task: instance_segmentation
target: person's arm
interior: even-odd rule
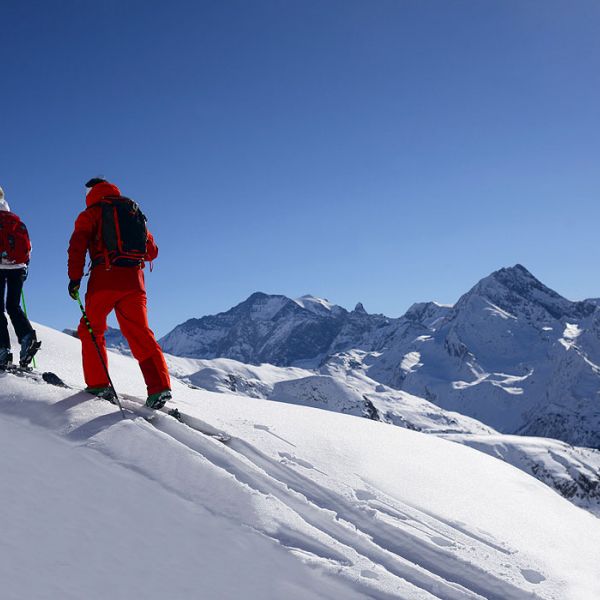
[[[93,219],[89,211],[85,211],[80,214],[75,223],[75,227],[69,243],[68,254],[68,275],[70,280],[75,281],[80,280],[83,276],[85,267],[86,255],[90,241],[93,235],[94,225]]]
[[[145,260],[146,261],[150,262],[156,259],[158,255],[158,248],[152,235],[148,230],[148,236],[146,253]]]
[[[29,265],[31,252],[32,252],[32,246],[31,241],[28,230],[25,224],[21,220],[21,224],[25,232],[27,241],[27,250],[28,258],[26,262],[27,265]]]

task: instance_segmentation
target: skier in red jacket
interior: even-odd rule
[[[103,179],[93,178],[87,184],[86,209],[77,218],[68,251],[69,296],[76,299],[84,272],[86,256],[88,252],[91,260],[91,272],[85,299],[86,311],[103,358],[107,365],[106,345],[104,335],[107,328],[107,316],[114,309],[122,332],[129,344],[132,354],[138,361],[147,386],[148,398],[146,402],[147,406],[157,409],[162,407],[171,397],[169,373],[163,354],[148,324],[144,275],[144,261],[152,261],[158,256],[158,249],[150,232],[143,228],[146,237],[145,254],[140,257],[109,254],[103,229],[106,225],[104,208],[108,202],[123,200],[118,187]],[[91,336],[82,318],[78,330],[82,346],[83,367],[87,391],[110,401],[115,401],[114,396]]]

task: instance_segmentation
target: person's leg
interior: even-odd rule
[[[8,329],[8,323],[5,314],[5,301],[6,279],[5,275],[7,271],[6,269],[0,269],[0,349],[10,349],[10,339]]]
[[[146,303],[146,295],[144,291],[137,291],[127,295],[118,301],[115,307],[116,316],[120,326],[121,331],[127,340],[133,355],[139,363],[147,388],[149,396],[171,388],[170,378],[163,354],[148,323]]]
[[[19,343],[21,343],[24,337],[28,334],[33,333],[33,329],[30,323],[21,307],[21,296],[24,282],[27,276],[27,269],[15,269],[13,270],[6,270],[7,289],[6,300],[6,310],[9,315],[17,336]]]
[[[98,290],[91,293],[87,292],[85,300],[85,309],[104,362],[108,369],[108,362],[104,335],[107,328],[107,316],[114,307],[115,293],[108,290]],[[109,386],[108,378],[85,322],[82,317],[78,329],[78,335],[82,345],[82,358],[85,382],[88,388],[103,388]]]

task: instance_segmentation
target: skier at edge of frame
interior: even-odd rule
[[[0,369],[7,369],[12,363],[12,355],[8,327],[8,322],[4,313],[6,308],[21,347],[19,364],[21,368],[27,368],[41,345],[37,340],[36,333],[20,304],[24,282],[27,278],[31,252],[31,244],[27,228],[17,215],[11,211],[2,188],[0,188]]]

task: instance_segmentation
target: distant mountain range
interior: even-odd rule
[[[130,353],[129,345],[127,341],[120,330],[109,326],[105,333],[105,337],[106,345],[113,350],[126,354]],[[63,329],[63,332],[73,337],[78,338],[78,332],[74,329]]]
[[[471,416],[502,432],[553,437],[576,445],[600,448],[600,312],[598,300],[569,301],[541,283],[522,265],[498,270],[475,285],[452,307],[431,302],[414,304],[404,316],[396,319],[366,312],[360,303],[351,311],[310,295],[294,300],[284,296],[256,293],[227,312],[186,321],[160,340],[165,352],[179,356],[198,358],[228,358],[250,364],[269,363],[280,366],[300,366],[328,374],[360,372],[385,385],[426,399],[443,408]]]

